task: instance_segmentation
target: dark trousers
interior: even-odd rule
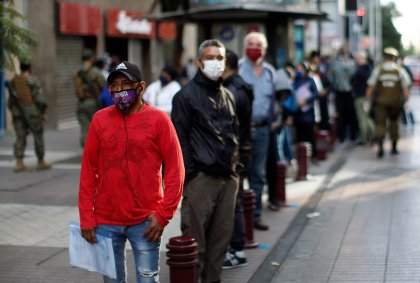
[[[395,142],[399,139],[399,135],[398,126],[402,108],[400,103],[396,100],[395,102],[390,101],[385,103],[383,102],[377,102],[375,108],[375,121],[376,129],[375,136],[378,141],[382,141],[385,138],[387,130],[387,120],[389,120],[389,126],[390,136],[391,140]]]
[[[276,166],[279,159],[278,147],[277,138],[277,131],[270,132],[269,140],[268,153],[266,163],[266,173],[268,189],[269,202],[273,204],[278,205],[277,189],[277,185]]]
[[[337,91],[335,97],[335,101],[337,116],[337,134],[341,143],[347,138],[347,133],[349,133],[349,138],[354,141],[357,137],[357,120],[352,93],[350,92],[341,92]]]
[[[244,221],[243,198],[243,178],[240,178],[240,182],[237,196],[235,209],[234,214],[234,225],[233,232],[230,244],[231,248],[237,251],[239,251],[243,250],[245,243],[245,228]]]
[[[319,98],[320,118],[319,126],[321,130],[330,130],[330,121],[328,106],[328,95],[324,95],[326,96],[322,96]]]
[[[311,158],[314,158],[316,155],[315,130],[315,123],[303,123],[299,122],[295,124],[296,134],[296,140],[298,143],[301,142],[308,142],[310,143],[312,148],[311,151]]]
[[[202,283],[216,282],[219,281],[226,252],[232,237],[234,218],[234,211],[239,180],[237,176],[219,177],[200,172],[198,176],[189,181],[184,188],[181,209],[181,228],[183,235],[192,237],[197,241],[199,262],[196,277],[201,279]]]

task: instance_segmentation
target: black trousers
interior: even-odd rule
[[[337,134],[341,143],[346,139],[348,134],[351,140],[355,140],[357,137],[357,133],[358,125],[357,120],[352,93],[350,92],[341,92],[337,91],[335,97],[335,101],[337,116]]]

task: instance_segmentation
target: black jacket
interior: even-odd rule
[[[196,76],[183,87],[174,97],[172,103],[172,107],[171,118],[176,129],[182,150],[186,174],[186,182],[192,179],[201,171],[214,176],[228,176],[236,173],[236,167],[238,163],[239,155],[239,143],[238,139],[239,127],[236,115],[235,103],[233,95],[225,88],[221,84],[222,79],[216,82],[209,79],[199,69]]]
[[[239,138],[240,148],[239,152],[240,156],[239,158],[240,162],[238,165],[237,171],[242,177],[246,174],[250,164],[251,156],[251,118],[252,112],[253,90],[252,86],[246,83],[238,74],[235,74],[230,76],[223,81],[223,85],[230,90],[233,94],[235,98],[237,118],[239,123]]]
[[[366,92],[367,86],[367,82],[370,76],[372,71],[371,67],[367,64],[363,64],[365,65],[358,65],[356,71],[353,75],[351,79],[351,83],[353,87],[353,96],[357,98],[358,97],[364,97]]]

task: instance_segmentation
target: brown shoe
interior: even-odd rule
[[[30,171],[31,169],[31,168],[25,165],[22,158],[17,158],[16,161],[16,165],[14,171],[15,172],[17,173],[25,171]]]
[[[265,231],[269,229],[269,226],[263,222],[260,218],[258,218],[254,220],[254,228],[258,230]]]
[[[51,169],[52,165],[50,163],[43,161],[39,161],[36,168],[38,170],[44,170]]]

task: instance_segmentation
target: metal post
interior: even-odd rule
[[[309,156],[311,156],[311,146],[309,143],[305,142],[299,142],[296,146],[296,156],[298,164],[298,170],[295,179],[296,181],[303,180],[307,180],[308,169],[309,165]]]
[[[1,66],[0,77],[0,84],[1,82],[0,89],[0,140],[4,139],[5,137],[5,133],[6,103],[5,82],[5,65]],[[0,40],[0,55],[3,59],[5,56],[2,43]],[[0,0],[0,4],[4,6],[3,0]],[[4,16],[0,13],[0,18]],[[4,28],[0,26],[0,29]]]
[[[169,239],[169,243],[165,246],[168,248],[167,257],[167,263],[170,268],[170,283],[192,283],[196,282],[196,267],[198,263],[198,259],[197,244],[195,241],[195,239],[187,236],[177,236]]]
[[[6,102],[5,83],[5,68],[6,67],[2,66],[0,77],[1,86],[0,87],[0,138],[1,140],[5,138],[6,134],[5,130],[6,110]],[[2,50],[0,48],[0,53],[3,54]]]
[[[376,58],[378,62],[381,58],[382,50],[382,11],[380,3],[380,0],[376,0],[376,32],[377,42],[376,47],[377,49]]]
[[[245,244],[244,248],[248,249],[252,248],[256,248],[259,244],[255,241],[254,240],[253,230],[254,222],[254,210],[256,202],[255,197],[255,193],[251,190],[244,190],[243,193],[243,207],[244,211],[245,231]]]

